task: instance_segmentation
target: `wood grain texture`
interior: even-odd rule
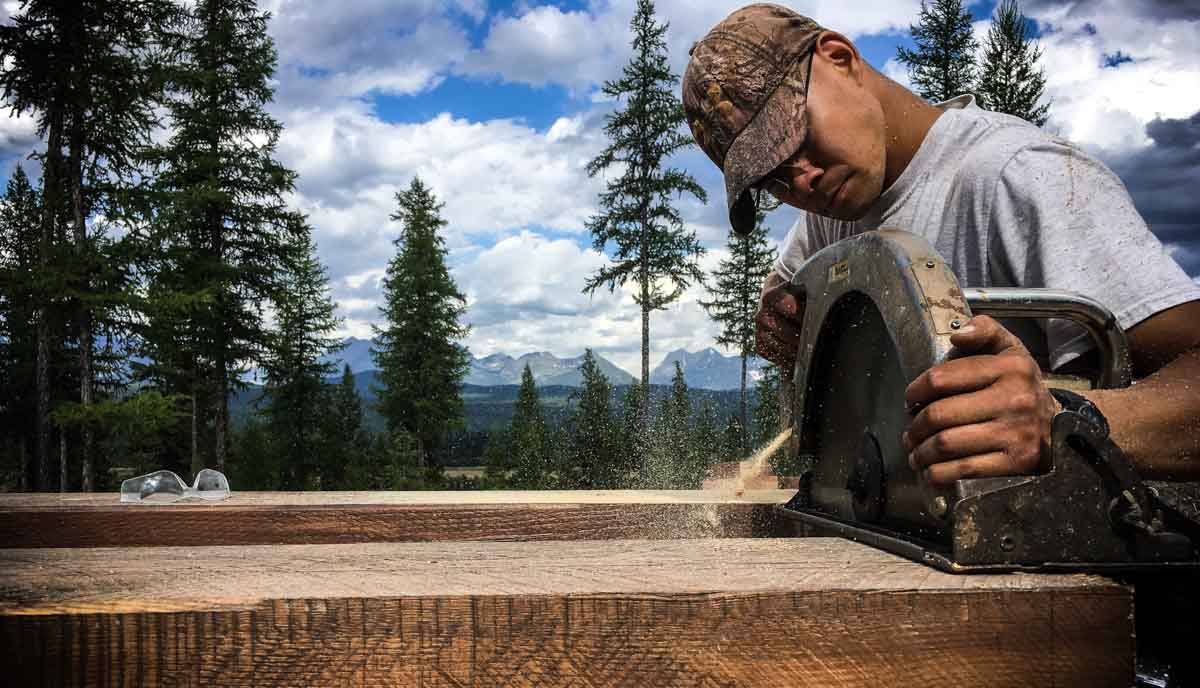
[[[349,543],[478,540],[668,539],[715,537],[766,537],[784,534],[771,506],[791,498],[793,491],[763,490],[736,496],[729,492],[701,491],[561,491],[234,493],[229,499],[214,503],[188,500],[169,505],[121,504],[116,494],[88,495],[0,494],[0,548],[55,547],[107,547]]]
[[[951,576],[845,540],[812,538],[521,543],[463,542],[307,546],[9,550],[0,552],[0,650],[7,659],[5,679],[21,685],[261,686],[265,685],[412,686],[1128,686],[1133,683],[1132,590],[1095,576]]]

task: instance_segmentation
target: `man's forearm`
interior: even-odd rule
[[[1193,349],[1183,354],[1153,374],[1129,388],[1113,390],[1094,390],[1086,393],[1109,421],[1113,441],[1122,448],[1140,474],[1147,478],[1171,480],[1200,480],[1200,349]]]

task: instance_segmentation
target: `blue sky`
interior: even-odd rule
[[[379,283],[398,229],[388,218],[394,207],[393,195],[419,174],[444,202],[452,272],[469,299],[470,349],[479,356],[500,352],[516,355],[541,350],[572,357],[590,346],[626,369],[637,371],[640,313],[627,293],[580,294],[586,276],[605,262],[583,230],[604,180],[587,176],[583,169],[603,146],[603,117],[614,106],[598,95],[601,81],[617,76],[628,55],[628,26],[635,0],[578,0],[561,4],[478,0],[260,0],[273,14],[271,27],[280,55],[272,113],[286,126],[277,155],[301,175],[292,203],[310,216],[344,324],[342,334],[367,336],[378,317]],[[1118,0],[1028,0],[1024,6],[1041,36],[1052,108],[1048,128],[1081,144],[1132,178],[1149,162],[1179,166],[1179,174],[1159,175],[1186,186],[1200,168],[1188,152],[1196,129],[1187,123],[1200,109],[1200,16],[1168,0],[1129,3]],[[790,5],[854,39],[870,62],[903,84],[907,76],[893,61],[896,45],[909,43],[907,28],[916,18],[920,0],[808,0]],[[1138,205],[1190,275],[1200,274],[1200,208],[1195,200],[1161,199],[1161,188],[1138,192],[1139,179],[1126,179]],[[709,204],[683,203],[682,214],[709,251],[702,264],[711,270],[725,254],[724,192],[717,170],[696,150],[675,159],[709,190]],[[671,309],[653,314],[651,366],[673,349],[711,347],[716,331],[696,302],[706,294],[693,288]],[[659,16],[672,24],[668,39],[676,72],[684,67],[687,46],[741,3],[658,0]],[[0,118],[0,175],[37,145],[29,118]],[[771,218],[772,237],[779,241],[799,214],[782,209]],[[981,37],[994,2],[970,3]],[[1160,201],[1174,210],[1159,214]],[[1184,138],[1165,136],[1181,128]]]

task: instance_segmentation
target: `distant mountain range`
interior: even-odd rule
[[[472,360],[469,372],[463,382],[482,386],[519,385],[524,368],[528,364],[537,386],[560,386],[579,387],[583,384],[580,370],[584,357],[559,358],[548,352],[536,352],[523,355],[518,358],[499,353]],[[635,381],[634,377],[600,355],[594,356],[601,371],[614,386],[628,385]]]
[[[469,433],[487,432],[508,427],[511,422],[519,387],[513,385],[479,386],[464,383],[462,390],[465,430]],[[579,401],[573,396],[577,388],[556,385],[539,387],[539,398],[545,418],[552,426],[558,426]],[[354,385],[362,400],[364,427],[372,432],[382,432],[386,424],[376,408],[375,388],[379,386],[378,371],[371,370],[353,374]],[[729,417],[737,413],[739,396],[736,390],[691,389],[688,396],[695,408],[705,401],[713,407],[719,429],[725,427]],[[240,427],[255,413],[263,391],[261,386],[253,385],[235,392],[230,407],[234,427]],[[456,449],[449,465],[479,465],[482,448],[472,454],[470,446]],[[668,387],[651,385],[651,408],[653,414],[662,408],[663,400],[671,393]],[[609,401],[615,413],[620,414],[624,391],[615,387]],[[756,402],[751,389],[751,405]]]
[[[652,384],[670,385],[674,377],[676,360],[680,363],[686,384],[692,388],[719,390],[740,389],[741,362],[740,357],[723,355],[712,347],[693,353],[681,349],[670,352],[658,366],[652,370],[650,380]],[[761,369],[767,364],[763,359],[752,357],[747,360],[747,385],[752,386],[761,375]]]
[[[473,357],[464,383],[479,386],[519,385],[524,367],[528,364],[538,387],[554,386],[577,387],[583,385],[580,370],[584,356],[560,358],[548,352],[533,352],[515,358],[507,354],[497,353],[482,357]],[[684,372],[684,378],[690,388],[718,390],[739,389],[741,360],[735,356],[725,356],[712,347],[694,353],[681,349],[669,353],[651,373],[651,384],[669,385],[674,375],[674,363],[679,360]],[[354,374],[378,369],[370,354],[371,341],[352,337],[345,340],[346,347],[327,359],[338,366],[338,375],[343,364],[349,364]],[[595,355],[601,370],[613,385],[620,386],[635,383],[636,377],[600,355]],[[753,358],[748,361],[749,384],[757,379],[764,364],[761,359]]]

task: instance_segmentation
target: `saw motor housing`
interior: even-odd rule
[[[1093,385],[1116,388],[1130,383],[1128,348],[1123,332],[1105,307],[1078,294],[1040,289],[963,289],[936,250],[919,235],[886,228],[857,235],[815,253],[794,276],[790,289],[805,305],[796,366],[791,453],[801,469],[799,491],[780,511],[800,534],[838,534],[950,571],[1122,569],[1197,565],[1195,524],[1163,501],[1155,488],[1141,481],[1118,446],[1078,413],[1064,412],[1053,419],[1051,469],[1039,475],[959,480],[950,488],[935,489],[910,468],[900,437],[914,418],[905,405],[905,387],[924,371],[957,355],[949,338],[977,312],[1004,318],[1068,318],[1086,327],[1103,363]],[[1049,385],[1089,386],[1088,381],[1046,377]]]

